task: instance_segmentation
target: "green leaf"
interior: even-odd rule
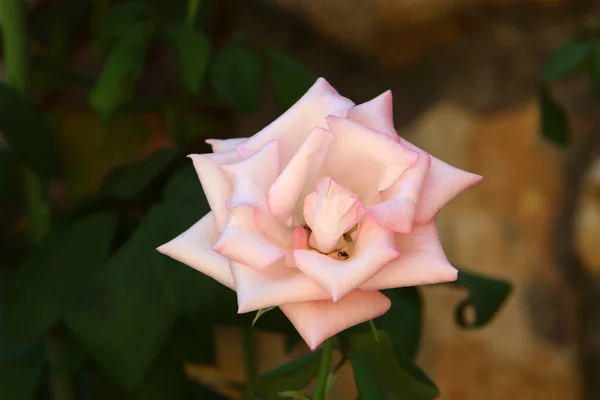
[[[286,110],[292,106],[314,83],[316,78],[309,70],[291,58],[280,52],[272,49],[268,54],[270,65],[270,71],[271,85],[278,105],[282,110]]]
[[[279,397],[282,398],[287,398],[303,400],[310,400],[310,398],[304,394],[298,391],[285,391],[279,393]]]
[[[178,53],[180,65],[182,83],[192,94],[197,95],[200,91],[207,67],[210,55],[210,43],[207,37],[202,33],[197,31],[191,26],[172,25],[168,28],[167,35],[173,43]]]
[[[116,254],[102,273],[92,278],[89,287],[85,288],[80,308],[67,316],[67,324],[77,335],[112,380],[124,386],[131,387],[140,382],[147,370],[168,340],[176,313],[193,315],[201,321],[212,320],[223,311],[219,305],[232,303],[221,299],[229,296],[235,305],[235,294],[212,279],[159,253],[155,249],[183,232],[203,216],[203,210],[191,204],[181,203],[166,203],[155,206],[137,228],[130,239]]]
[[[502,306],[510,293],[511,289],[511,285],[507,281],[465,271],[461,269],[459,272],[457,281],[453,282],[452,285],[461,286],[469,290],[469,296],[458,305],[455,312],[455,319],[457,324],[464,328],[478,328],[488,323]],[[473,307],[475,312],[475,321],[466,321],[465,313],[469,307]]]
[[[0,143],[0,201],[5,199],[15,192],[17,180],[17,169],[13,154],[8,148],[4,147]]]
[[[176,358],[182,362],[200,365],[216,365],[215,344],[213,326],[202,321],[198,318],[191,320],[179,320],[174,326],[169,345],[170,353]]]
[[[46,176],[56,171],[56,143],[49,125],[45,119],[34,107],[30,102],[23,98],[14,90],[4,84],[0,83],[0,130],[17,158],[29,166],[39,175]]]
[[[191,161],[181,169],[171,176],[164,188],[163,197],[166,202],[177,201],[190,202],[195,203],[209,211],[209,206],[204,193],[197,174]]]
[[[98,31],[94,39],[95,43],[101,45],[111,40],[117,39],[125,34],[131,26],[131,25],[136,23],[141,16],[144,10],[144,6],[138,2],[132,1],[126,1],[115,4],[111,7],[106,14]]]
[[[60,342],[60,351],[58,354],[58,359],[52,367],[54,373],[70,373],[81,367],[89,357],[89,353],[79,339],[69,332]]]
[[[395,357],[391,340],[385,331],[379,331],[380,342],[375,341],[371,333],[354,334],[351,340],[350,358],[354,371],[355,380],[361,399],[366,400],[382,400],[386,399],[393,400],[399,399],[414,400],[430,400],[436,398],[439,394],[439,390],[435,385],[411,360],[396,353]]]
[[[46,355],[46,348],[45,343],[38,339],[32,340],[23,340],[15,341],[7,338],[0,325],[0,398],[4,400],[20,400],[33,398],[34,393],[42,374],[45,365]]]
[[[409,287],[405,288],[391,289],[381,291],[393,302],[389,311],[375,320],[377,327],[386,331],[390,337],[394,346],[395,350],[403,353],[412,359],[416,357],[420,342],[422,327],[422,300],[418,289],[414,287]]]
[[[142,191],[165,169],[178,153],[177,148],[170,148],[157,151],[142,161],[130,164],[119,168],[110,173],[103,182],[101,192],[107,196],[122,199],[132,199]]]
[[[582,71],[588,57],[593,49],[590,43],[586,41],[572,41],[557,49],[549,58],[544,65],[541,75],[541,82],[543,86],[552,81],[559,80],[574,75]]]
[[[90,106],[105,120],[109,120],[128,98],[132,87],[143,71],[145,51],[154,32],[154,28],[149,22],[139,22],[129,26],[124,34],[120,37],[115,45],[111,50],[103,70],[89,97]]]
[[[230,43],[221,49],[215,58],[210,75],[211,83],[220,98],[232,104],[237,112],[242,113],[247,113],[253,111],[259,106],[261,90],[263,65],[262,59],[255,53],[236,43]]]
[[[77,221],[67,227],[53,232],[30,254],[14,274],[9,286],[3,314],[7,334],[17,337],[33,338],[52,326],[68,310],[74,292],[84,277],[93,272],[101,266],[109,251],[117,220],[112,214],[96,214]]]
[[[569,131],[567,115],[565,111],[550,95],[548,88],[541,88],[538,95],[538,98],[540,110],[540,120],[541,132],[543,137],[560,146],[563,147],[567,145],[569,140]]]
[[[317,350],[300,356],[286,364],[259,376],[255,383],[255,390],[257,395],[266,400],[276,400],[281,399],[280,392],[297,391],[303,389],[315,378],[318,372],[320,360],[321,350]]]
[[[265,313],[273,310],[278,307],[272,306],[274,307],[270,307],[258,310],[255,317],[252,322],[252,327],[253,327],[260,317]]]

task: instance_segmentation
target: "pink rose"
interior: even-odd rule
[[[320,78],[297,103],[271,124],[250,138],[206,141],[213,146],[213,154],[190,155],[212,211],[181,235],[160,247],[159,251],[208,275],[237,292],[239,314],[279,306],[312,350],[325,340],[347,328],[385,314],[391,301],[378,290],[453,281],[458,273],[449,263],[440,244],[435,224],[435,216],[452,198],[479,181],[482,177],[455,168],[435,158],[398,136],[393,123],[391,91],[359,106],[343,97],[325,80]]]

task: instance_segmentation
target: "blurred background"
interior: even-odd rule
[[[131,43],[120,50],[126,54],[144,54],[132,62],[110,54],[110,44],[120,37],[117,19],[109,23],[115,30],[106,29],[107,14],[118,0],[30,0],[28,7],[35,100],[53,126],[62,173],[61,180],[51,176],[47,194],[57,216],[80,212],[79,204],[104,189],[103,179],[115,168],[142,160],[183,140],[187,152],[209,152],[205,138],[252,135],[278,116],[318,75],[326,78],[341,94],[360,104],[389,89],[393,91],[395,123],[400,134],[435,156],[455,166],[485,176],[483,181],[451,203],[438,218],[441,237],[450,261],[474,271],[509,280],[514,286],[512,295],[491,324],[477,331],[463,331],[453,323],[454,308],[465,294],[446,287],[424,288],[423,334],[417,362],[439,386],[442,399],[535,400],[600,399],[600,205],[600,110],[593,86],[600,84],[600,61],[592,65],[590,75],[575,75],[552,85],[553,98],[567,111],[570,140],[565,147],[544,139],[540,133],[541,84],[547,84],[541,73],[550,57],[559,69],[573,66],[573,52],[555,53],[583,34],[597,38],[600,3],[590,0],[217,0],[201,2],[196,23],[218,50],[232,38],[272,57],[286,57],[282,64],[271,61],[272,73],[285,64],[292,72],[291,99],[272,89],[270,81],[237,81],[229,88],[217,72],[204,79],[181,72],[183,85],[195,96],[183,93],[178,85],[180,61],[206,65],[201,57],[186,61],[164,41],[155,41],[144,50]],[[188,363],[187,374],[223,393],[237,393],[230,382],[244,383],[246,375],[239,329],[218,326],[214,344],[216,367]],[[5,257],[21,257],[24,200],[18,196],[0,205]],[[253,335],[259,372],[268,370],[304,351],[301,347],[287,354],[282,334],[257,332]],[[185,20],[187,1],[149,1],[159,17]],[[351,368],[344,366],[331,399],[356,399]],[[257,60],[239,53],[228,60],[251,75]],[[111,87],[109,81],[129,80],[135,75],[135,91]],[[113,190],[114,198],[128,198],[122,187]],[[141,199],[129,214],[146,210]],[[86,211],[98,205],[85,203]],[[5,277],[14,272],[7,267]]]

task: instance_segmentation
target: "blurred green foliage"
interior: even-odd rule
[[[208,151],[204,138],[226,138],[235,119],[260,108],[265,81],[282,112],[291,106],[314,83],[315,75],[278,50],[261,45],[245,34],[219,25],[226,16],[214,0],[200,2],[197,9],[185,0],[163,1],[56,0],[43,2],[28,12],[34,102],[5,84],[0,84],[0,128],[10,147],[0,147],[0,206],[10,211],[2,220],[0,278],[11,277],[8,284],[0,286],[0,400],[48,399],[226,399],[223,395],[186,378],[183,363],[215,364],[214,327],[218,325],[252,326],[254,315],[238,315],[235,294],[212,279],[156,252],[155,248],[188,228],[210,210],[192,165],[183,155]],[[422,300],[417,287],[383,291],[393,301],[390,311],[373,322],[378,331],[376,337],[367,322],[340,334],[335,343],[343,362],[331,372],[326,385],[333,386],[337,370],[344,362],[351,361],[361,399],[434,399],[440,391],[415,364],[422,328]],[[297,398],[318,373],[320,350],[302,356],[247,383],[245,399]],[[465,328],[486,325],[510,292],[506,282],[462,271],[456,284],[470,292],[466,301],[457,307],[457,323]],[[558,142],[566,142],[565,124],[546,88],[549,82],[567,75],[591,59],[594,83],[600,88],[600,56],[587,45],[571,45],[557,61],[552,61],[544,75],[542,94],[546,113],[554,118],[543,133]],[[30,166],[41,183],[40,205],[50,210],[51,230],[40,243],[31,243],[24,233],[23,183],[19,165]],[[297,332],[277,308],[261,316],[253,329],[282,333],[290,346],[299,342]],[[466,304],[475,308],[476,319],[468,324],[461,315]],[[171,57],[176,67],[157,69],[156,59]]]

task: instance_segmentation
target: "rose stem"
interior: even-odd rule
[[[19,93],[24,99],[31,100],[33,96],[31,85],[30,64],[28,46],[28,39],[25,14],[26,14],[26,6],[24,0],[0,0],[0,23],[2,24],[3,38],[5,77],[5,82]],[[43,184],[37,175],[25,165],[20,165],[24,183],[24,193],[26,200],[27,226],[29,236],[32,243],[37,244],[48,232],[50,224],[49,208],[43,194]],[[53,373],[50,380],[54,396],[57,400],[70,400],[74,398],[71,383],[68,375]],[[48,355],[51,366],[56,364],[58,358],[59,346],[58,339],[51,335],[49,339],[49,348]]]
[[[327,382],[330,372],[333,347],[333,338],[329,338],[323,343],[321,351],[321,357],[317,381],[315,389],[312,400],[325,400],[327,395],[326,391],[327,387]]]

